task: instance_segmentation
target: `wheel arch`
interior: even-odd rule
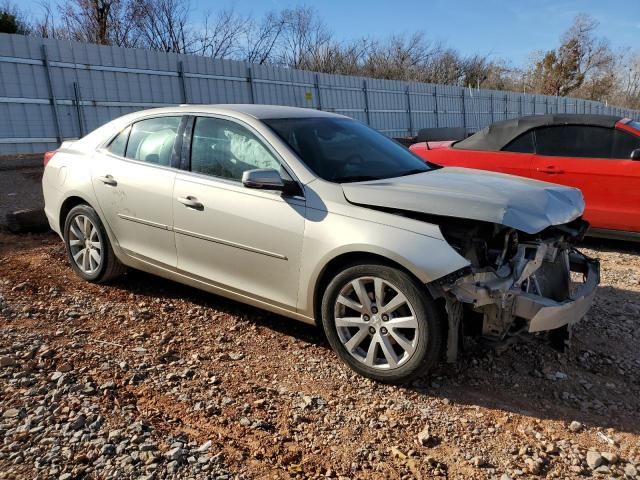
[[[97,211],[93,205],[88,201],[82,197],[75,195],[71,195],[65,199],[62,203],[60,207],[59,214],[59,223],[62,234],[64,235],[63,231],[66,219],[70,211],[75,207],[82,204],[85,204]]]
[[[103,217],[102,212],[92,201],[87,200],[86,196],[81,195],[74,192],[64,199],[60,206],[58,219],[60,228],[61,236],[64,237],[64,226],[66,218],[70,211],[75,207],[82,204],[89,206],[93,209],[101,222],[105,230],[115,252],[117,257],[120,258],[119,249],[119,245],[109,225]]]
[[[320,325],[322,297],[327,286],[333,277],[341,271],[353,265],[362,264],[367,262],[389,266],[405,272],[419,284],[424,284],[410,269],[400,263],[381,254],[364,251],[353,251],[340,254],[334,257],[326,263],[320,272],[314,285],[313,294],[313,313],[316,325]]]

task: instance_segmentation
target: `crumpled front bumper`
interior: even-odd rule
[[[575,249],[559,248],[551,242],[542,243],[523,245],[514,259],[514,267],[510,269],[511,274],[499,276],[495,270],[485,269],[461,276],[447,285],[443,285],[444,290],[450,294],[460,303],[472,305],[475,311],[483,313],[483,336],[502,337],[507,334],[514,321],[518,318],[526,320],[529,333],[551,330],[578,322],[586,313],[592,304],[599,281],[599,262],[586,256]],[[560,271],[556,270],[552,275],[560,275],[568,282],[566,298],[560,299],[553,295],[544,295],[541,293],[549,288],[541,288],[536,275],[549,263],[564,266]],[[582,282],[571,281],[572,273],[574,277],[582,275]],[[532,282],[537,288],[528,287]]]
[[[569,299],[562,301],[557,301],[538,295],[529,294],[524,292],[515,297],[512,312],[514,316],[529,320],[529,332],[537,332],[550,330],[575,323],[582,319],[592,305],[600,278],[598,261],[587,257],[576,251],[572,251],[569,256],[570,271],[584,274],[584,282],[578,286]]]

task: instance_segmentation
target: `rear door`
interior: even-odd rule
[[[633,149],[640,147],[638,138],[627,132],[613,128],[579,125],[560,125],[537,128],[535,132],[536,155],[534,162],[534,177],[540,180],[576,187],[582,191],[586,204],[585,217],[595,228],[632,231],[640,231],[640,191],[637,184],[640,179],[640,162],[630,160],[630,154]]]
[[[177,262],[173,224],[173,189],[177,171],[174,167],[179,159],[177,152],[181,127],[184,122],[181,116],[163,116],[141,120],[124,129],[107,147],[96,153],[98,157],[92,164],[92,183],[104,218],[121,248],[128,254],[159,265],[175,267]]]

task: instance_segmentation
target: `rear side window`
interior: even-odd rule
[[[126,147],[126,157],[132,159],[163,166],[170,166],[173,149],[181,119],[178,115],[177,117],[159,117],[140,121],[133,124]]]
[[[115,137],[109,145],[107,149],[112,153],[119,156],[124,157],[127,143],[131,127],[128,126],[119,134]]]
[[[613,152],[612,157],[618,159],[630,159],[631,153],[634,149],[640,149],[640,137],[638,137],[629,133],[616,129],[614,131]]]
[[[613,129],[602,127],[573,125],[543,127],[535,130],[536,151],[539,155],[591,158],[610,158],[613,146]]]
[[[521,135],[512,141],[506,146],[501,150],[505,151],[517,153],[534,153],[535,150],[534,145],[534,136],[532,130]]]

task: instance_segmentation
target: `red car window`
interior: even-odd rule
[[[532,154],[535,150],[534,141],[534,136],[533,131],[529,131],[519,136],[508,144],[501,150],[505,151],[517,153],[528,153]]]
[[[632,151],[636,149],[640,149],[640,137],[634,135],[624,131],[619,130],[615,130],[614,133],[613,149],[612,158],[621,159],[629,159]]]
[[[569,157],[596,158],[610,158],[613,146],[613,129],[603,127],[574,125],[541,127],[535,130],[536,151],[538,155]]]

